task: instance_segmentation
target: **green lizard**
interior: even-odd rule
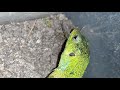
[[[47,77],[49,78],[82,78],[87,67],[89,63],[90,56],[88,42],[86,39],[80,32],[77,28],[74,28],[71,32],[66,43],[64,51],[62,52],[60,60],[57,68],[54,69],[52,73]]]

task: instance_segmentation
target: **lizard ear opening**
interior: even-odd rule
[[[69,56],[75,56],[75,54],[74,53],[70,53]]]

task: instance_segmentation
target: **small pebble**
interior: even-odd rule
[[[41,41],[39,39],[35,42],[37,43],[40,43]]]

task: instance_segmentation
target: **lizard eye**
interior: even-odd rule
[[[76,40],[78,36],[77,35],[72,38]]]
[[[70,53],[69,56],[75,56],[75,54],[74,53]]]

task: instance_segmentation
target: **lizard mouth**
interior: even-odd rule
[[[70,32],[71,33],[75,28],[72,28]]]

